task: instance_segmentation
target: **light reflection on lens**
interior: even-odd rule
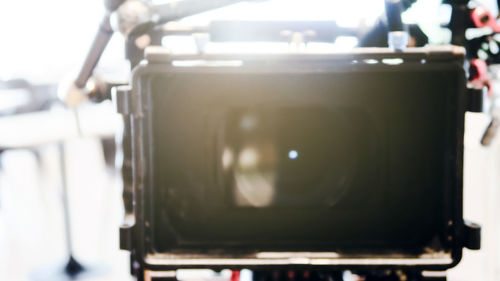
[[[241,206],[264,207],[272,205],[275,198],[276,189],[275,185],[276,173],[275,167],[277,162],[275,147],[272,142],[268,142],[260,140],[251,146],[244,146],[236,156],[238,160],[234,167],[235,195],[235,200],[237,205]]]
[[[293,160],[297,158],[298,156],[298,152],[295,150],[290,150],[288,154],[289,159],[292,159]]]
[[[269,207],[278,206],[282,207],[315,206],[319,204],[329,208],[335,206],[349,188],[356,172],[357,158],[356,146],[353,142],[354,137],[346,120],[344,113],[319,107],[302,108],[284,107],[277,110],[264,108],[236,109],[229,114],[225,132],[225,143],[221,154],[224,173],[224,181],[235,205],[241,207]],[[342,162],[335,160],[342,159]]]
[[[257,124],[257,120],[258,121],[256,117],[252,115],[247,115],[243,117],[240,124],[241,129],[246,130],[251,130],[255,128]]]
[[[275,172],[266,172],[266,173],[255,171],[257,172],[245,173],[236,173],[235,176],[236,187],[235,192],[235,196],[236,204],[240,206],[264,207],[272,205],[275,193],[274,181],[275,177]]]
[[[224,171],[229,169],[233,162],[233,154],[231,150],[229,148],[225,148],[222,155],[222,163]]]
[[[239,158],[239,166],[243,169],[248,169],[254,167],[258,165],[259,156],[257,151],[255,149],[251,148],[246,148],[240,153]]]

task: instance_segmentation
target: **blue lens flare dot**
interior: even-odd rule
[[[297,158],[298,156],[298,152],[295,150],[290,150],[288,154],[289,159],[292,159],[293,160]]]

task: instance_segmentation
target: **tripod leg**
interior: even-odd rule
[[[73,277],[79,274],[84,270],[83,266],[75,259],[73,255],[72,240],[70,218],[69,211],[67,181],[67,176],[65,156],[66,156],[64,142],[61,141],[58,145],[59,149],[60,159],[61,179],[62,199],[65,232],[67,248],[69,259],[65,267],[65,272],[68,276]]]

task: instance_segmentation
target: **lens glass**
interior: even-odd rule
[[[332,206],[341,199],[356,172],[358,153],[353,141],[352,130],[349,130],[348,115],[344,112],[318,107],[286,107],[277,109],[247,108],[234,110],[229,114],[225,130],[225,146],[221,156],[227,190],[232,194],[231,198],[237,206],[255,207],[286,206],[290,207],[323,205]]]

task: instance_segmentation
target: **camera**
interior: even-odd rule
[[[386,48],[362,48],[349,52],[251,54],[215,54],[175,55],[160,47],[147,47],[144,61],[134,69],[131,87],[116,87],[114,98],[124,119],[124,176],[127,219],[120,232],[122,249],[131,251],[132,271],[142,280],[161,280],[175,270],[188,268],[272,270],[445,270],[459,263],[463,247],[479,248],[479,226],[464,222],[462,211],[462,194],[464,115],[469,106],[463,48],[452,46],[409,48],[398,53]]]

